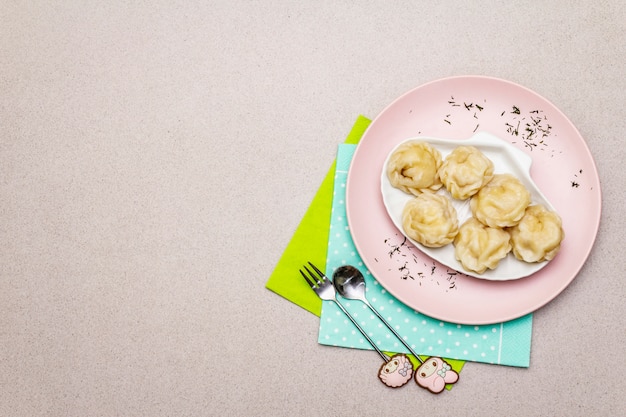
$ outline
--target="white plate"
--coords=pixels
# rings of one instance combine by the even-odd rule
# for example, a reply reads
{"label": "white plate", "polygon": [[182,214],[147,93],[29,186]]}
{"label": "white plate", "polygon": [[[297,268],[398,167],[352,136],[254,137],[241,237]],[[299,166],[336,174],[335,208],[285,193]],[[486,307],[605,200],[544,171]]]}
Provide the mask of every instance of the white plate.
{"label": "white plate", "polygon": [[[530,175],[532,160],[529,156],[509,143],[495,136],[485,132],[480,132],[466,140],[454,140],[421,136],[408,139],[397,145],[388,155],[384,163],[381,175],[381,187],[383,202],[392,221],[399,231],[411,241],[419,250],[445,266],[465,274],[478,278],[497,281],[502,281],[522,278],[537,272],[545,266],[548,262],[529,263],[517,260],[511,252],[502,260],[494,270],[488,270],[481,274],[471,271],[465,270],[455,257],[454,246],[450,244],[440,248],[432,248],[424,246],[407,236],[402,227],[402,212],[406,203],[415,197],[392,186],[386,174],[389,158],[399,146],[410,140],[418,140],[426,142],[441,152],[443,159],[457,147],[463,145],[476,147],[493,162],[495,174],[510,173],[521,181],[531,194],[532,204],[541,204],[554,211],[554,208],[533,181]],[[449,198],[457,212],[459,225],[472,216],[469,206],[469,200],[459,200],[452,198],[447,190],[443,187],[436,193],[445,195]]]}

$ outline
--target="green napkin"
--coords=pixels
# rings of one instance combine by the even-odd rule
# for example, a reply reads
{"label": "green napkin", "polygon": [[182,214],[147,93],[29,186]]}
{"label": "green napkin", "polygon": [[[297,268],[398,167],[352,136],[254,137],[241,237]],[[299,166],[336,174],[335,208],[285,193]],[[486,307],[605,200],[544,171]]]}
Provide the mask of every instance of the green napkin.
{"label": "green napkin", "polygon": [[[322,302],[304,280],[298,271],[307,261],[312,262],[322,270],[326,269],[327,250],[336,160],[331,166],[328,172],[298,227],[266,284],[268,289],[318,316],[321,315]],[[348,144],[357,144],[371,122],[372,121],[360,114],[345,141]]]}

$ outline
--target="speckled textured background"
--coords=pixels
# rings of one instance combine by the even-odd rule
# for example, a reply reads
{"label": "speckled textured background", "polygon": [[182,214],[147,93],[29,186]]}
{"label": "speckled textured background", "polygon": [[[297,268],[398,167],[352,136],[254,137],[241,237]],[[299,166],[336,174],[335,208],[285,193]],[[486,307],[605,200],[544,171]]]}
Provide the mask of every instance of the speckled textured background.
{"label": "speckled textured background", "polygon": [[[624,172],[626,9],[619,0],[572,3],[568,1],[469,2],[454,4],[422,1],[236,2],[218,0],[211,2],[122,2],[2,3],[0,13],[0,414],[8,416],[177,415],[430,415],[587,416],[617,415],[626,408],[624,366],[626,295],[623,248],[625,176]],[[382,386],[373,373],[379,362],[374,353],[317,345],[318,318],[263,287],[358,114],[373,118],[398,96],[423,83],[448,76],[467,74],[495,76],[524,85],[553,102],[579,128],[596,161],[603,192],[603,215],[595,246],[580,275],[558,298],[534,314],[530,369],[468,363],[454,389],[434,397],[413,386],[391,391]],[[312,398],[325,392],[329,397],[319,402]]]}

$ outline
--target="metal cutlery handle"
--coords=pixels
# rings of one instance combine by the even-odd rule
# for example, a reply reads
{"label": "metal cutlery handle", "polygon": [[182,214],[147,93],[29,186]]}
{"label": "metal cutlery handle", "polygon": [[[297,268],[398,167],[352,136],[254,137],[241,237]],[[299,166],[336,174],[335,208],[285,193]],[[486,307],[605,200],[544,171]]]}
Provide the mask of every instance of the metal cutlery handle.
{"label": "metal cutlery handle", "polygon": [[388,362],[390,358],[379,349],[375,343],[367,334],[356,321],[343,306],[341,303],[336,300],[332,300],[344,313],[352,322],[376,351],[381,357],[385,362]]}
{"label": "metal cutlery handle", "polygon": [[362,301],[369,307],[371,311],[375,313],[375,314],[387,327],[396,337],[409,351],[412,355],[413,354],[420,363],[423,363],[423,361],[420,357],[412,348],[396,331],[382,316],[369,302],[365,297]]}

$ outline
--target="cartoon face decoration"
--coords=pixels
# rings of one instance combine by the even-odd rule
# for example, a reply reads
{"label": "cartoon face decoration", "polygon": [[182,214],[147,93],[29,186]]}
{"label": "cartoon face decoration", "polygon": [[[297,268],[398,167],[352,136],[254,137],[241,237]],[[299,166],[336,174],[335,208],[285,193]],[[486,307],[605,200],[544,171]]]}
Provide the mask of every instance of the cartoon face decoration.
{"label": "cartoon face decoration", "polygon": [[415,381],[419,386],[428,390],[433,393],[441,393],[444,389],[446,384],[453,384],[457,382],[459,378],[458,373],[451,369],[451,366],[443,359],[436,357],[430,357],[421,365],[415,370]]}
{"label": "cartoon face decoration", "polygon": [[382,365],[379,371],[379,378],[383,383],[389,387],[394,388],[400,387],[406,384],[412,378],[413,372],[413,367],[408,357],[402,354],[396,354],[387,362]]}

